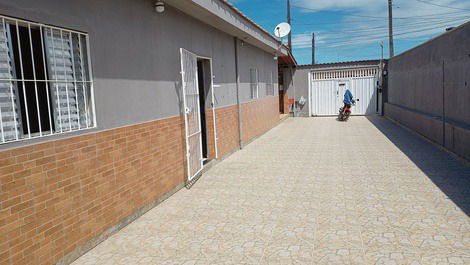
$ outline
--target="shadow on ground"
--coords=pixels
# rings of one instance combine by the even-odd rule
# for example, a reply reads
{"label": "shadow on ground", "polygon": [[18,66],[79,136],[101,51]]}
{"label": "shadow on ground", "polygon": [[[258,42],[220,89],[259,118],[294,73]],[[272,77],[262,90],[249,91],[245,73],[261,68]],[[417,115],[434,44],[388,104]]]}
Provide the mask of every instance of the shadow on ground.
{"label": "shadow on ground", "polygon": [[448,198],[452,200],[467,216],[470,216],[470,167],[448,153],[431,144],[424,139],[403,128],[396,124],[382,117],[369,116],[369,121],[379,130],[396,146],[416,164],[440,190],[446,194]]}

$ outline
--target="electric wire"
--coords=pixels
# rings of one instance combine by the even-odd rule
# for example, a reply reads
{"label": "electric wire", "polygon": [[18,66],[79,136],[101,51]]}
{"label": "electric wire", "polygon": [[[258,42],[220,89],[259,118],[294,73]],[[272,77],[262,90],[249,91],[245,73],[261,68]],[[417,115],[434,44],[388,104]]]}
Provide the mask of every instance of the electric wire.
{"label": "electric wire", "polygon": [[[349,25],[354,24],[374,23],[377,22],[387,22],[389,20],[384,20],[384,18],[375,18],[375,19],[353,20],[346,20],[331,22],[319,22],[297,23],[292,23],[292,26],[308,26],[329,25],[342,25],[346,23]],[[415,20],[420,20],[427,21],[434,20],[449,19],[458,18],[462,16],[468,16],[468,12],[457,12],[455,13],[459,13],[460,16],[449,16],[427,17],[415,17]],[[260,26],[267,27],[273,27],[278,25],[276,24],[259,24]],[[400,21],[395,22],[397,23],[401,21],[405,22],[405,20],[398,20]],[[294,19],[292,19],[292,21],[297,21]]]}
{"label": "electric wire", "polygon": [[[356,33],[365,32],[372,32],[379,31],[383,29],[388,31],[388,24],[384,24],[383,26],[372,27],[368,28],[360,28],[355,30],[339,31],[315,31],[320,35],[335,35],[338,33],[352,34]],[[450,20],[448,19],[441,19],[437,21],[428,22],[420,22],[408,23],[394,26],[394,29],[399,29],[414,28],[417,26],[422,26],[433,25],[436,23],[443,22],[447,22],[451,23],[455,21],[458,21],[466,19],[470,19],[470,15],[469,17],[463,17],[455,19]]]}
{"label": "electric wire", "polygon": [[415,1],[429,5],[431,5],[439,7],[447,8],[451,9],[458,10],[470,11],[470,9],[460,8],[454,7],[438,4],[435,3],[422,0],[415,0]]}
{"label": "electric wire", "polygon": [[[360,41],[367,40],[371,38],[385,38],[389,36],[387,35],[381,35],[361,34],[357,34],[359,35],[354,35],[354,40],[344,42],[344,38],[348,38],[352,37],[348,35],[348,36],[337,38],[328,38],[328,43],[349,43],[352,41]],[[444,23],[439,23],[435,24],[434,23],[432,27],[426,27],[420,28],[410,31],[398,32],[394,33],[394,36],[399,36],[414,33],[425,31],[428,31],[438,29],[442,26],[447,25],[452,22],[442,22]],[[310,39],[309,41],[305,41],[293,42],[294,45],[298,45],[307,44],[311,43]],[[333,42],[329,42],[333,40],[333,41],[338,40],[340,41]],[[410,27],[410,29],[412,28],[416,28],[414,27]]]}
{"label": "electric wire", "polygon": [[[420,17],[439,16],[446,15],[450,13],[437,13],[435,14],[431,14],[418,16],[406,17],[393,17],[393,19],[415,19]],[[313,11],[320,12],[325,12],[336,13],[339,11],[330,10],[326,10],[309,8],[295,5],[291,5],[291,7],[297,8],[300,9]],[[339,14],[342,16],[349,16],[367,18],[386,19],[388,19],[388,17],[370,16],[366,15],[348,14]]]}
{"label": "electric wire", "polygon": [[[346,45],[338,45],[322,46],[318,46],[314,49],[319,50],[325,50],[334,49],[335,51],[338,50],[350,51],[353,49],[350,45],[350,44],[346,47],[342,47]],[[419,37],[419,39],[417,39],[413,37],[405,37],[401,38],[397,38],[394,40],[405,40],[409,43],[420,42],[424,42],[430,39],[431,38],[425,38]],[[367,44],[374,43],[383,39],[373,39],[375,40],[366,41],[359,44]]]}

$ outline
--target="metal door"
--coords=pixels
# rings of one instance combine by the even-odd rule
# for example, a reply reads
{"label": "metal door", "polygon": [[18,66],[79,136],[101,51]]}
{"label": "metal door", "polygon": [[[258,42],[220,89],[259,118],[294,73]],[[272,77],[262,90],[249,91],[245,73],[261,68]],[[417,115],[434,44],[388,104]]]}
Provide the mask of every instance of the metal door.
{"label": "metal door", "polygon": [[185,123],[186,145],[188,179],[189,182],[196,177],[198,173],[202,170],[203,166],[202,139],[201,128],[198,81],[197,70],[197,56],[191,52],[181,49],[181,65],[183,100]]}
{"label": "metal door", "polygon": [[363,77],[361,78],[355,78],[351,79],[351,85],[350,89],[356,102],[355,106],[352,107],[352,115],[368,115],[377,113],[377,92],[376,83],[377,77]]}
{"label": "metal door", "polygon": [[[337,95],[336,110],[335,115],[339,112],[339,108],[341,108],[344,104],[343,99],[344,101],[344,95],[347,89],[350,89],[350,85],[349,81],[348,81],[341,80],[337,81]],[[353,95],[354,97],[354,94]]]}
{"label": "metal door", "polygon": [[311,106],[313,115],[317,116],[334,115],[337,109],[338,94],[337,87],[337,82],[334,80],[325,80],[321,81],[313,81],[311,97],[312,97],[312,102]]}

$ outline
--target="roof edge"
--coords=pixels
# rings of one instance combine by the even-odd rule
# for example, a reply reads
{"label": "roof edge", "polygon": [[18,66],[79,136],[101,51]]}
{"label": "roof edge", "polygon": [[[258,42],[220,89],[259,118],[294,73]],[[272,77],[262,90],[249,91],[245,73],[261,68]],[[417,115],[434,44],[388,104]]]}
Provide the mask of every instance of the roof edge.
{"label": "roof edge", "polygon": [[298,65],[298,67],[303,68],[323,67],[328,66],[335,66],[348,65],[361,64],[365,64],[369,63],[374,64],[380,63],[381,59],[373,59],[369,60],[359,60],[355,61],[335,62],[331,62],[316,64],[308,64]]}
{"label": "roof edge", "polygon": [[290,51],[288,45],[284,44],[280,41],[273,35],[265,29],[251,19],[237,8],[231,3],[226,0],[218,0],[220,1],[229,7],[233,10],[239,15],[253,25],[259,29],[264,33],[270,37],[278,43],[283,45],[283,47]]}

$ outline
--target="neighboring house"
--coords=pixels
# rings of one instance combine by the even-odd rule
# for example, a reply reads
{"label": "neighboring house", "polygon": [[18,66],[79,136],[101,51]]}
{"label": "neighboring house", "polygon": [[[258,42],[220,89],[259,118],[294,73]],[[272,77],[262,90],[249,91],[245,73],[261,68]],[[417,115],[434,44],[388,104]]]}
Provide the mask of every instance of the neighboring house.
{"label": "neighboring house", "polygon": [[278,64],[275,58],[288,56],[287,49],[272,36],[223,0],[165,0],[163,12],[156,12],[155,2],[148,0],[93,0],[71,1],[49,0],[0,0],[0,193],[0,264],[39,264],[68,263],[111,233],[179,189],[196,176],[210,160],[221,159],[279,123]]}
{"label": "neighboring house", "polygon": [[296,102],[295,108],[290,110],[296,116],[324,116],[337,115],[339,109],[343,104],[343,96],[346,89],[350,89],[356,101],[356,105],[352,109],[353,115],[367,115],[381,113],[382,109],[382,97],[380,68],[384,66],[385,62],[381,67],[381,60],[367,60],[363,61],[340,62],[309,65],[300,65],[294,68],[290,67],[284,69],[284,82],[288,88],[289,99]]}

